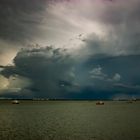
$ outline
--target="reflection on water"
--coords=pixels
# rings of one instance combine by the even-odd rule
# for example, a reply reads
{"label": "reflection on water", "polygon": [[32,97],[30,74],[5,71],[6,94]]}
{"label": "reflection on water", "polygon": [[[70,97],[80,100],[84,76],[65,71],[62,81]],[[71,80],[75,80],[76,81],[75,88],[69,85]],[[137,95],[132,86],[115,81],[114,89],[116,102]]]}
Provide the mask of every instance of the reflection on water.
{"label": "reflection on water", "polygon": [[105,102],[105,105],[101,106],[96,106],[95,102],[81,101],[23,101],[18,105],[14,105],[10,103],[0,101],[0,140],[140,140],[140,109],[140,102],[136,102],[132,104],[128,104],[125,102]]}

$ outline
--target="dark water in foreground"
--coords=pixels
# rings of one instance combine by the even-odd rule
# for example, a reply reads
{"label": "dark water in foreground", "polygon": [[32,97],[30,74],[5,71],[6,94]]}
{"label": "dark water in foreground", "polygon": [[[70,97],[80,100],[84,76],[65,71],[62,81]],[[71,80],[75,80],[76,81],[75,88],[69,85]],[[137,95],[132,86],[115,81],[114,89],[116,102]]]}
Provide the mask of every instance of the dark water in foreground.
{"label": "dark water in foreground", "polygon": [[83,101],[23,101],[18,105],[14,105],[9,102],[0,101],[0,140],[140,140],[140,102],[135,102],[131,104],[124,102],[117,102],[113,101],[109,102],[105,102],[105,105],[101,106],[95,105],[95,102]]}

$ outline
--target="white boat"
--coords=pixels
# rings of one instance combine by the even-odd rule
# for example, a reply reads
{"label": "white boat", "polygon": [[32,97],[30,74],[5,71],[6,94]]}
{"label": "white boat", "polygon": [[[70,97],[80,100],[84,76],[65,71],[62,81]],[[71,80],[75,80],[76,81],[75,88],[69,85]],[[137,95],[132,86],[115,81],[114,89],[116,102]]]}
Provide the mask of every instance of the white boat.
{"label": "white boat", "polygon": [[12,104],[19,104],[19,101],[18,100],[14,100],[13,99]]}

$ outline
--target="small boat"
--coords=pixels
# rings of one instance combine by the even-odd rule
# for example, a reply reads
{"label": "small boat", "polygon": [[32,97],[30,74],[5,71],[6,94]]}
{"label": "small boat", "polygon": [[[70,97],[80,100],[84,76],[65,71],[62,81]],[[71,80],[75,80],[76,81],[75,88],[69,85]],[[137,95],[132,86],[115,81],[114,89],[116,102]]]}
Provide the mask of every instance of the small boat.
{"label": "small boat", "polygon": [[103,101],[100,101],[96,102],[96,105],[104,105],[104,102]]}
{"label": "small boat", "polygon": [[13,99],[12,104],[19,104],[19,101],[18,100],[14,100]]}

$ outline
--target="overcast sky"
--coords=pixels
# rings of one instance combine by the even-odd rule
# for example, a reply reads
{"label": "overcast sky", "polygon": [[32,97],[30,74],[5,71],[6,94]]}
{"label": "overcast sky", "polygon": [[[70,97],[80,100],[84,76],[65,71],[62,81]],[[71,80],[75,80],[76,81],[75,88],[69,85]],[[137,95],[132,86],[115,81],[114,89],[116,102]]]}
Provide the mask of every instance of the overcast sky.
{"label": "overcast sky", "polygon": [[114,99],[125,98],[140,98],[140,67],[139,63],[140,59],[140,0],[26,0],[22,1],[16,0],[1,0],[0,3],[0,97],[31,98],[35,97],[56,98],[79,98],[83,99],[102,98]]}

